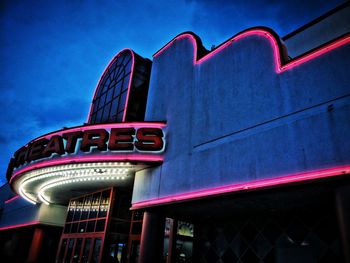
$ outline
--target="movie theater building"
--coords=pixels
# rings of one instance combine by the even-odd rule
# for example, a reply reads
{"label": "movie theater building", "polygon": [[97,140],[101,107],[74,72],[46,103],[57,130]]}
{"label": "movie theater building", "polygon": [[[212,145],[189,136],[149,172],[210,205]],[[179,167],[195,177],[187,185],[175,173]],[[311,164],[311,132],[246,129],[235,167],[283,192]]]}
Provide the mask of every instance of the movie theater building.
{"label": "movie theater building", "polygon": [[15,152],[10,162],[7,177],[9,184],[0,188],[2,201],[0,224],[1,257],[10,262],[117,262],[299,262],[350,262],[350,85],[350,11],[349,4],[344,4],[282,38],[269,28],[261,27],[251,28],[237,34],[212,50],[206,50],[198,36],[191,32],[179,34],[155,53],[152,60],[143,58],[130,49],[124,49],[114,57],[101,76],[95,91],[87,121],[84,125],[58,130],[32,140]]}

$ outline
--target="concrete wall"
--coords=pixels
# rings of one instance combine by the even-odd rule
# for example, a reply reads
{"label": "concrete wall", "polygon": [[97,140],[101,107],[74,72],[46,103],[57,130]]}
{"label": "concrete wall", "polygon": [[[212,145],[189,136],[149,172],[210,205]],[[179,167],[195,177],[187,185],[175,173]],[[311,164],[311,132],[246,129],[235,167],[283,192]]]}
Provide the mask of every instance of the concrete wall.
{"label": "concrete wall", "polygon": [[273,50],[271,44],[266,38],[259,36],[251,36],[234,42],[211,58],[198,65],[193,65],[194,53],[193,43],[186,38],[178,39],[158,56],[154,58],[153,62],[146,115],[146,121],[167,120],[166,143],[164,163],[159,167],[136,173],[133,197],[133,202],[214,187],[312,170],[350,164],[350,142],[349,138],[350,122],[350,91],[349,80],[350,58],[350,45],[343,46],[285,72],[275,73]]}

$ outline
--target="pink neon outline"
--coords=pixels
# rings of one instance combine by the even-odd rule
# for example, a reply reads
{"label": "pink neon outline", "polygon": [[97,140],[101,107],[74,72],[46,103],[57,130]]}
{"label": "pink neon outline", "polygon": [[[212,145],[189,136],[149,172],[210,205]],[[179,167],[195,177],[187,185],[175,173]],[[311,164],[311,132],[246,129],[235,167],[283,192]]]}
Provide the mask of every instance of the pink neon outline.
{"label": "pink neon outline", "polygon": [[66,129],[62,129],[57,131],[46,134],[35,139],[30,142],[33,142],[39,140],[43,138],[49,138],[55,135],[62,135],[63,133],[79,131],[84,131],[94,129],[101,129],[122,128],[137,128],[135,129],[142,128],[159,128],[161,129],[167,126],[165,122],[125,122],[123,123],[116,123],[100,124],[86,125],[74,127]]}
{"label": "pink neon outline", "polygon": [[343,174],[350,174],[350,165],[347,166],[342,166],[336,167],[320,170],[316,170],[307,172],[288,175],[275,178],[258,180],[244,183],[232,184],[224,186],[217,187],[182,193],[163,197],[156,199],[151,199],[139,202],[133,203],[131,209],[137,209],[152,206],[163,204],[199,199],[200,198],[219,195],[229,193],[239,192],[247,190],[258,189],[289,184],[303,181],[307,181],[324,178],[337,176]]}
{"label": "pink neon outline", "polygon": [[125,48],[117,53],[108,64],[106,68],[104,70],[99,80],[94,92],[93,99],[91,103],[89,112],[87,120],[87,123],[90,123],[91,118],[91,114],[93,106],[93,102],[95,98],[98,91],[99,86],[103,78],[108,71],[109,68],[118,57],[124,52],[128,51],[131,53],[132,59],[132,63],[129,81],[127,94],[125,106],[123,116],[122,122],[125,122],[126,113],[127,109],[129,96],[132,80],[134,70],[135,56],[133,50],[129,48]]}
{"label": "pink neon outline", "polygon": [[176,41],[184,38],[188,38],[192,43],[194,47],[194,65],[200,64],[209,59],[219,52],[233,43],[241,39],[249,36],[256,35],[264,37],[268,39],[271,43],[273,48],[275,61],[275,69],[278,74],[291,69],[306,62],[332,50],[346,44],[350,42],[350,34],[345,35],[344,37],[319,48],[318,48],[311,52],[303,55],[300,57],[291,60],[282,65],[281,57],[280,54],[281,52],[275,36],[268,31],[262,28],[260,29],[254,29],[248,30],[237,35],[233,37],[223,44],[216,49],[199,59],[197,57],[197,42],[194,36],[188,33],[183,34],[176,37],[157,52],[153,56],[154,59],[167,49]]}
{"label": "pink neon outline", "polygon": [[9,199],[4,202],[6,204],[11,202],[19,198],[21,196],[17,195]]}
{"label": "pink neon outline", "polygon": [[14,179],[19,175],[25,172],[40,168],[53,166],[60,165],[76,163],[97,162],[121,161],[142,162],[156,162],[158,163],[163,161],[163,156],[132,154],[124,154],[109,156],[102,155],[94,156],[83,156],[63,157],[57,160],[46,160],[39,163],[36,163],[21,169],[15,172],[12,176],[9,182],[11,184]]}
{"label": "pink neon outline", "polygon": [[[145,162],[163,162],[163,156],[151,154],[136,154],[133,152],[129,153],[123,153],[111,155],[106,156],[102,154],[100,155],[95,154],[94,156],[74,156],[62,157],[57,160],[43,160],[37,163],[31,164],[25,167],[14,172],[10,179],[9,183],[11,184],[14,179],[20,174],[29,171],[40,168],[52,166],[59,165],[69,164],[73,162],[77,163],[96,162],[120,161]],[[68,129],[64,129],[44,135],[31,141],[33,142],[43,138],[47,138],[69,132],[82,131],[94,129],[98,129],[105,128],[103,129],[120,128],[152,128],[163,128],[167,125],[163,122],[127,122],[123,123],[119,123],[97,124],[85,126],[81,126],[75,127]]]}
{"label": "pink neon outline", "polygon": [[5,230],[12,229],[16,228],[29,226],[34,225],[40,224],[40,222],[38,221],[32,221],[30,222],[21,224],[6,226],[7,227],[2,227],[1,226],[0,231]]}

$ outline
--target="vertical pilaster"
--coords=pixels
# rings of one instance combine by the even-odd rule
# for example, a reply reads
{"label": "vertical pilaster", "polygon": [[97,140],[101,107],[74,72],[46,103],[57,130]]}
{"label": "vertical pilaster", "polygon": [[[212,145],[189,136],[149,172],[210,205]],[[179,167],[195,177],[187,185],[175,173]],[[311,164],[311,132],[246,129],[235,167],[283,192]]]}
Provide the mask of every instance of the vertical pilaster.
{"label": "vertical pilaster", "polygon": [[28,256],[27,262],[35,262],[38,260],[40,253],[44,236],[44,232],[42,228],[36,227],[34,231],[33,237],[32,240],[31,245]]}
{"label": "vertical pilaster", "polygon": [[167,263],[171,263],[175,262],[176,258],[176,247],[177,231],[178,221],[175,219],[171,219],[170,222],[170,226],[169,241],[168,252],[168,256]]}
{"label": "vertical pilaster", "polygon": [[153,212],[146,211],[144,214],[142,230],[140,248],[140,258],[139,263],[149,263],[162,262],[163,252],[164,235],[165,219],[164,217]]}

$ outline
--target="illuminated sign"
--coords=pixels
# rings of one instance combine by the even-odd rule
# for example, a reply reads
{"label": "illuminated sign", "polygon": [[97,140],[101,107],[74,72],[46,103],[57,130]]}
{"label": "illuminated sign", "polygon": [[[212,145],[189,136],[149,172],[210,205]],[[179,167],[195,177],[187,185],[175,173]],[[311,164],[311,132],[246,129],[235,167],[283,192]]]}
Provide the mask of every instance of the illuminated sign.
{"label": "illuminated sign", "polygon": [[110,154],[141,153],[158,153],[162,152],[165,146],[163,126],[164,128],[164,123],[122,123],[118,124],[104,124],[83,126],[74,128],[61,130],[41,137],[32,141],[15,152],[14,156],[9,165],[8,173],[12,173],[13,169],[44,159],[51,159],[58,156],[72,156],[99,155],[104,152]]}

